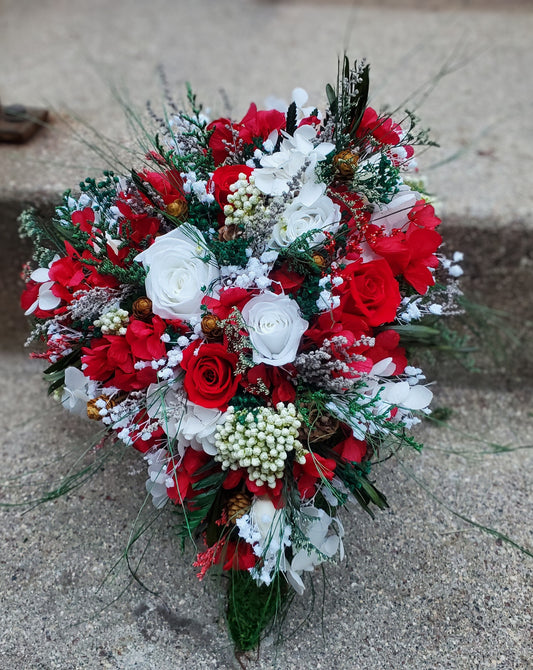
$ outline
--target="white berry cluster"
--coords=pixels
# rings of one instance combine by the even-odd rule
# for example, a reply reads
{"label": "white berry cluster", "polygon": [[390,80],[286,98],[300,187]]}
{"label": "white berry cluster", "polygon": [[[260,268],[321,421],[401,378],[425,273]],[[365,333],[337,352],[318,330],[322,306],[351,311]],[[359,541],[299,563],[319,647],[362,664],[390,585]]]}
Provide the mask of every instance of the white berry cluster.
{"label": "white berry cluster", "polygon": [[125,310],[117,307],[111,309],[103,314],[96,320],[93,323],[94,326],[101,328],[102,334],[106,335],[110,334],[121,335],[126,335],[126,329],[129,319],[129,313]]}
{"label": "white berry cluster", "polygon": [[227,198],[228,204],[224,206],[225,224],[227,225],[243,223],[246,219],[256,212],[257,206],[261,203],[262,195],[258,188],[255,185],[255,180],[253,174],[248,178],[245,173],[239,173],[237,181],[229,187],[231,192]]}
{"label": "white berry cluster", "polygon": [[298,437],[298,430],[302,424],[294,404],[277,403],[276,408],[261,407],[253,411],[243,410],[236,411],[232,406],[228,407],[225,423],[217,425],[215,445],[218,453],[214,458],[221,463],[222,469],[230,469],[247,468],[249,478],[259,486],[267,485],[271,488],[275,488],[277,480],[283,477],[288,452],[295,450],[296,462],[305,463],[305,451]]}

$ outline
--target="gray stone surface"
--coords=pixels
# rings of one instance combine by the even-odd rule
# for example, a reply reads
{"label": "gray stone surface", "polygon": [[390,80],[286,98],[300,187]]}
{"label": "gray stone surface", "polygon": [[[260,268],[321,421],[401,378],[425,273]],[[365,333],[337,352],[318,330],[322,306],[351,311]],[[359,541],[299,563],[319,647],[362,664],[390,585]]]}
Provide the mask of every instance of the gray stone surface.
{"label": "gray stone surface", "polygon": [[[511,670],[531,668],[531,616],[532,559],[456,519],[417,485],[395,460],[376,469],[377,485],[388,494],[391,509],[372,521],[361,510],[345,516],[347,559],[340,565],[326,568],[326,582],[318,575],[315,603],[309,592],[295,602],[288,619],[284,644],[277,650],[269,640],[262,647],[258,658],[250,654],[245,666],[254,669],[318,668],[408,670],[492,668]],[[124,549],[142,503],[145,470],[141,457],[132,451],[112,461],[81,490],[23,514],[15,508],[0,508],[0,585],[3,603],[0,613],[0,666],[43,669],[144,668],[203,670],[207,668],[238,668],[224,631],[216,589],[196,580],[191,549],[182,554],[172,530],[172,512],[163,512],[138,575],[155,596],[134,584],[115,602],[128,581],[126,568],[122,563],[107,582],[101,584]],[[445,387],[438,389],[436,405],[455,409],[448,429],[426,426],[417,434],[427,445],[422,455],[405,454],[405,466],[447,504],[481,524],[497,528],[520,543],[533,548],[531,483],[533,430],[529,389],[509,393]],[[44,396],[35,364],[14,352],[0,360],[4,394],[2,420],[2,502],[19,500],[34,488],[28,483],[55,481],[66,465],[59,457],[90,436],[93,426],[69,417]],[[490,442],[513,448],[491,455]],[[466,434],[486,440],[480,443]]]}

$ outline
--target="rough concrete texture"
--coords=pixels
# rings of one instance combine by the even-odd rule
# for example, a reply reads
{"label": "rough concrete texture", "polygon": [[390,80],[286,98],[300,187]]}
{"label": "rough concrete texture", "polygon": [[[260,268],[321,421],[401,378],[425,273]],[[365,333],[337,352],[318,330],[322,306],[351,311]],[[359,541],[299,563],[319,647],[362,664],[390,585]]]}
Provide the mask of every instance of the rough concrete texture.
{"label": "rough concrete texture", "polygon": [[[387,492],[391,508],[373,521],[360,510],[345,516],[347,559],[340,565],[326,568],[326,581],[317,575],[315,603],[309,591],[294,602],[286,625],[286,639],[278,650],[269,640],[245,661],[248,670],[301,668],[380,670],[477,669],[519,670],[531,667],[531,611],[532,559],[459,521],[434,500],[393,460],[376,469],[377,486]],[[0,616],[0,666],[43,669],[148,668],[196,670],[238,668],[224,630],[217,590],[196,580],[191,549],[181,555],[170,510],[162,515],[138,576],[157,596],[134,584],[116,601],[128,581],[123,563],[103,587],[101,583],[124,550],[143,500],[145,469],[141,457],[132,451],[112,461],[81,490],[24,514],[13,508],[0,509],[0,579],[3,601]],[[405,466],[445,503],[481,524],[495,527],[529,548],[533,548],[531,482],[533,431],[529,390],[506,393],[446,387],[439,389],[435,405],[454,408],[449,429],[426,426],[417,434],[427,445],[422,455],[406,454]],[[6,392],[2,425],[3,501],[18,500],[32,489],[29,480],[52,481],[65,467],[59,456],[91,436],[92,426],[69,417],[43,395],[34,363],[17,354],[1,358],[3,386]],[[492,455],[487,442],[527,448]],[[488,440],[479,443],[465,434]]]}
{"label": "rough concrete texture", "polygon": [[[111,83],[123,86],[137,107],[150,97],[156,107],[162,96],[155,72],[161,63],[178,98],[187,79],[216,115],[225,111],[219,88],[224,88],[238,118],[252,99],[260,103],[268,93],[287,98],[295,85],[307,87],[312,100],[323,104],[324,84],[334,79],[337,56],[347,44],[351,57],[367,56],[371,63],[375,103],[399,104],[448,61],[464,65],[439,83],[418,112],[444,147],[421,156],[422,167],[459,152],[458,158],[427,174],[441,200],[449,247],[467,251],[467,287],[476,298],[508,311],[518,340],[504,344],[511,356],[472,376],[438,360],[430,373],[439,380],[434,406],[454,409],[447,429],[424,424],[416,436],[427,445],[422,455],[405,454],[405,466],[447,505],[483,525],[496,528],[533,551],[531,482],[533,433],[531,344],[533,265],[531,172],[533,129],[531,118],[533,53],[530,48],[533,20],[530,3],[471,0],[419,2],[415,0],[352,3],[256,2],[249,0],[117,1],[0,0],[0,96],[3,103],[46,104],[54,109],[51,125],[23,147],[0,145],[0,285],[1,460],[0,503],[16,502],[59,479],[94,426],[71,418],[45,396],[37,362],[28,360],[21,346],[27,331],[17,305],[17,271],[28,250],[15,239],[15,218],[24,203],[48,203],[92,169],[102,168],[101,160],[76,141],[59,117],[79,118],[121,144],[129,138],[121,110],[110,94]],[[532,558],[452,516],[393,459],[375,470],[378,487],[386,492],[392,508],[372,521],[361,512],[345,515],[347,560],[318,577],[315,603],[309,591],[293,605],[280,649],[267,639],[258,655],[242,659],[248,670],[302,668],[405,670],[520,670],[532,667]],[[163,512],[138,576],[157,596],[134,583],[115,601],[129,581],[124,563],[101,585],[124,549],[144,498],[145,466],[139,454],[129,452],[112,460],[81,490],[22,514],[25,508],[0,507],[0,669],[76,670],[97,668],[187,670],[239,668],[223,627],[222,604],[213,585],[196,581],[192,549],[181,555],[170,510]],[[85,133],[83,122],[72,121],[75,131]]]}

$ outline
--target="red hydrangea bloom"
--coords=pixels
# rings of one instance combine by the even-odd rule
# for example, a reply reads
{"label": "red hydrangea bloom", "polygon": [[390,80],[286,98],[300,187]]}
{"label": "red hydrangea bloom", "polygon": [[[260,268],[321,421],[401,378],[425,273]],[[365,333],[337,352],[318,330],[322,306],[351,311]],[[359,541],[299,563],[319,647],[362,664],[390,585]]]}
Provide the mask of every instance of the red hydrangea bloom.
{"label": "red hydrangea bloom", "polygon": [[148,216],[144,213],[135,213],[132,208],[125,200],[125,196],[121,194],[121,199],[117,200],[116,205],[123,217],[119,221],[119,235],[128,241],[128,249],[134,248],[140,251],[142,242],[150,242],[159,231],[160,223],[159,218]]}
{"label": "red hydrangea bloom", "polygon": [[315,453],[307,453],[305,457],[305,463],[301,464],[295,461],[293,468],[293,475],[298,487],[300,495],[303,499],[311,498],[316,492],[316,485],[321,478],[331,481],[335,473],[336,462],[332,459],[325,458]]}
{"label": "red hydrangea bloom", "polygon": [[141,172],[140,177],[150,184],[162,199],[165,205],[167,205],[178,200],[185,200],[183,188],[183,181],[179,170],[172,169],[163,173],[152,171]]}
{"label": "red hydrangea bloom", "polygon": [[125,337],[129,344],[133,355],[140,360],[156,360],[165,357],[166,353],[165,344],[161,341],[161,337],[165,331],[166,325],[164,321],[158,316],[153,316],[151,323],[136,319],[131,319],[128,325]]}
{"label": "red hydrangea bloom", "polygon": [[342,441],[337,444],[333,449],[333,451],[341,456],[344,460],[352,462],[361,463],[367,451],[367,445],[365,441],[358,440],[352,436],[351,429],[349,435]]}
{"label": "red hydrangea bloom", "polygon": [[250,479],[246,469],[242,468],[236,470],[228,470],[226,477],[222,485],[225,490],[231,490],[241,485],[243,481],[247,489],[253,494],[258,496],[267,495],[276,508],[282,507],[281,493],[283,488],[283,481],[277,478],[275,487],[272,488],[267,485],[258,485],[255,481]]}
{"label": "red hydrangea bloom", "polygon": [[314,324],[306,331],[305,335],[319,348],[325,339],[331,339],[332,337],[339,336],[350,338],[350,334],[359,339],[364,335],[368,336],[372,336],[372,330],[369,326],[368,322],[361,316],[343,314],[341,308],[337,308],[330,312],[325,312],[319,315]]}
{"label": "red hydrangea bloom", "polygon": [[245,377],[241,381],[241,385],[248,391],[256,395],[260,393],[256,390],[258,385],[261,381],[271,393],[271,399],[274,406],[279,402],[288,403],[294,402],[296,395],[295,386],[290,382],[288,373],[292,366],[285,366],[281,368],[277,366],[271,366],[261,363],[248,370]]}
{"label": "red hydrangea bloom", "polygon": [[418,201],[408,214],[408,219],[418,226],[432,230],[434,230],[442,221],[436,216],[434,208],[430,203],[427,203],[422,199]]}
{"label": "red hydrangea bloom", "polygon": [[394,375],[402,374],[408,364],[405,349],[399,346],[400,340],[400,334],[394,330],[386,330],[379,333],[375,336],[375,345],[366,349],[364,353],[374,364],[387,358],[391,358],[395,366]]}
{"label": "red hydrangea bloom", "polygon": [[194,498],[202,489],[195,490],[192,485],[204,478],[205,474],[198,474],[198,471],[212,458],[204,452],[188,448],[183,457],[179,463],[172,457],[167,467],[167,473],[172,480],[172,485],[167,488],[167,496],[177,504],[189,503],[189,507],[194,506]]}
{"label": "red hydrangea bloom", "polygon": [[[134,319],[129,323],[125,336],[111,335],[106,335],[91,342],[91,346],[83,348],[82,362],[85,367],[84,372],[88,377],[124,391],[141,390],[157,382],[157,374],[150,364],[152,360],[164,357],[166,352],[165,346],[160,338],[165,329],[164,322],[158,317],[154,317],[153,325]],[[137,370],[135,363],[144,362],[149,363]]]}
{"label": "red hydrangea bloom", "polygon": [[371,107],[367,107],[364,113],[356,133],[356,137],[364,139],[370,135],[380,143],[384,145],[390,145],[395,146],[400,142],[401,136],[401,127],[397,124],[389,117],[379,117],[376,111]]}
{"label": "red hydrangea bloom", "polygon": [[149,439],[142,439],[142,435],[147,433],[146,428],[155,423],[148,415],[144,408],[134,417],[133,422],[134,430],[129,434],[132,441],[132,447],[144,454],[152,448],[159,446],[163,443],[166,436],[162,427],[158,425],[155,429],[149,431],[150,436]]}
{"label": "red hydrangea bloom", "polygon": [[412,223],[406,234],[406,243],[410,252],[409,262],[403,271],[403,275],[407,282],[420,294],[425,294],[429,286],[434,285],[435,281],[434,277],[429,268],[436,268],[439,263],[438,258],[434,255],[442,241],[442,237],[436,231],[423,228],[419,228]]}
{"label": "red hydrangea bloom", "polygon": [[234,287],[224,288],[220,291],[218,299],[206,295],[202,300],[202,304],[206,306],[208,310],[220,319],[227,319],[235,306],[240,312],[245,303],[253,297],[253,293],[244,288]]}
{"label": "red hydrangea bloom", "polygon": [[[20,304],[22,309],[25,312],[31,308],[38,299],[39,295],[39,291],[42,283],[29,279],[26,284],[20,299]],[[43,319],[49,318],[54,316],[56,309],[52,310],[44,310],[37,306],[31,313],[35,317]]]}
{"label": "red hydrangea bloom", "polygon": [[265,141],[273,130],[279,131],[284,128],[286,122],[284,114],[276,110],[258,111],[256,105],[252,103],[243,119],[238,123],[233,123],[230,119],[224,118],[216,119],[207,126],[207,131],[211,131],[209,146],[212,152],[215,165],[221,165],[228,156],[236,141],[233,133],[237,133],[237,140],[249,145],[254,143],[254,139]]}
{"label": "red hydrangea bloom", "polygon": [[71,217],[72,223],[78,227],[82,231],[91,235],[95,219],[94,211],[89,207],[87,207],[82,210],[72,212]]}
{"label": "red hydrangea bloom", "polygon": [[304,277],[298,273],[289,269],[286,262],[282,266],[270,272],[269,277],[273,282],[271,289],[277,294],[288,293],[296,295],[304,281]]}

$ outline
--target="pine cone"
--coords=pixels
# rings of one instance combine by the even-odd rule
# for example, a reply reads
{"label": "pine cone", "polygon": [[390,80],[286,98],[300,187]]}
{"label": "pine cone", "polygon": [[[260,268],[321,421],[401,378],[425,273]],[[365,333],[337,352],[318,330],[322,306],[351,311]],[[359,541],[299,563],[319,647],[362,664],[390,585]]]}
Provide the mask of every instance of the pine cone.
{"label": "pine cone", "polygon": [[299,438],[303,445],[310,444],[314,444],[325,441],[334,436],[338,430],[340,423],[338,419],[328,414],[318,415],[318,410],[314,408],[310,410],[308,419],[310,426],[303,422],[299,432]]}
{"label": "pine cone", "polygon": [[325,267],[327,263],[326,260],[323,255],[319,253],[315,253],[312,257],[313,262],[318,266],[318,267],[323,268]]}
{"label": "pine cone", "polygon": [[223,331],[221,327],[219,318],[213,314],[209,313],[204,316],[201,321],[201,327],[202,331],[208,340],[215,340],[221,337],[223,333]]}
{"label": "pine cone", "polygon": [[135,300],[132,306],[132,312],[135,317],[142,320],[148,320],[152,315],[152,301],[148,297],[144,296]]}
{"label": "pine cone", "polygon": [[238,519],[248,512],[251,506],[251,498],[245,494],[239,493],[230,498],[227,504],[227,511],[229,523],[234,525]]}
{"label": "pine cone", "polygon": [[219,241],[228,241],[236,239],[242,235],[242,230],[235,224],[231,224],[229,225],[225,225],[219,228]]}

